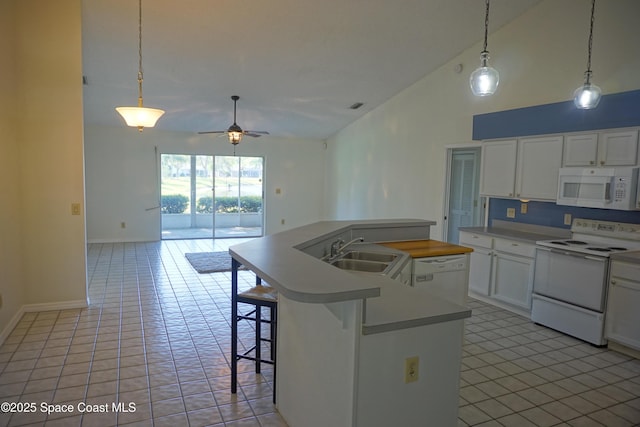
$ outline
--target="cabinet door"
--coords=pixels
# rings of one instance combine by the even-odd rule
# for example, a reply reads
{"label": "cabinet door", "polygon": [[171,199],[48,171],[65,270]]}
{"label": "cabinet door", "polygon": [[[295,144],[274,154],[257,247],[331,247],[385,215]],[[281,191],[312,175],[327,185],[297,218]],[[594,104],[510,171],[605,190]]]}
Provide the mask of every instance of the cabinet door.
{"label": "cabinet door", "polygon": [[617,132],[612,132],[602,133],[600,136],[599,151],[600,149],[600,164],[604,166],[633,166],[637,164],[638,148],[638,130],[633,131]]}
{"label": "cabinet door", "polygon": [[481,161],[481,173],[480,194],[489,196],[510,198],[514,196],[516,166],[517,140],[504,140],[502,141],[495,141],[483,142],[482,146]]}
{"label": "cabinet door", "polygon": [[469,290],[482,295],[488,296],[490,292],[491,274],[492,263],[491,252],[483,248],[475,247],[473,252],[470,253],[469,276]]}
{"label": "cabinet door", "polygon": [[492,296],[497,299],[515,306],[529,310],[531,309],[531,298],[533,278],[533,259],[525,257],[511,255],[496,251],[493,256],[493,267]]}
{"label": "cabinet door", "polygon": [[563,144],[563,136],[523,138],[518,141],[517,179],[516,184],[516,197],[524,199],[556,200],[558,187],[558,171],[562,164]]}
{"label": "cabinet door", "polygon": [[593,134],[569,135],[565,138],[563,154],[563,165],[568,167],[573,166],[595,166],[598,154],[598,135],[594,132]]}
{"label": "cabinet door", "polygon": [[640,267],[614,262],[612,264],[611,279],[609,283],[609,293],[606,317],[605,332],[607,338],[640,351],[640,310],[640,282],[616,276],[618,268],[623,269],[633,274],[635,278],[640,278]]}

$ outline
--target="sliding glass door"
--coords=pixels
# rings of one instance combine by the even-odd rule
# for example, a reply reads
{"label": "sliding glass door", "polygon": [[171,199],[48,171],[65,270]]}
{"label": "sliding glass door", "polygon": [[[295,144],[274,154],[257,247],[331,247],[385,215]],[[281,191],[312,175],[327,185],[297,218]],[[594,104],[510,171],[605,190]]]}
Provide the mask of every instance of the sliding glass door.
{"label": "sliding glass door", "polygon": [[264,221],[263,214],[263,157],[215,156],[215,179],[214,191],[216,203],[215,226],[215,237],[234,237],[261,236]]}
{"label": "sliding glass door", "polygon": [[161,154],[162,239],[172,239],[242,237],[254,237],[263,235],[263,157],[242,157],[172,154]]}

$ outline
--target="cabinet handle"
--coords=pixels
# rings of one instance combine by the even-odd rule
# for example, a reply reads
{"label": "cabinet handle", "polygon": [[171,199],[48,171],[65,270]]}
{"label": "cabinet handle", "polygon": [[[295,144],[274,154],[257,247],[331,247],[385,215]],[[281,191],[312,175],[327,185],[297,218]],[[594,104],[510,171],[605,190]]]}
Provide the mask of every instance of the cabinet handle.
{"label": "cabinet handle", "polygon": [[517,243],[512,243],[512,246],[519,246],[519,244]]}
{"label": "cabinet handle", "polygon": [[509,197],[513,197],[513,193],[509,193]]}
{"label": "cabinet handle", "polygon": [[594,165],[595,163],[596,162],[592,160],[588,163],[591,165]]}
{"label": "cabinet handle", "polygon": [[600,162],[600,165],[604,165],[605,163],[604,159],[603,161],[602,159]]}
{"label": "cabinet handle", "polygon": [[611,280],[610,284],[611,282],[611,285],[616,285],[616,280]]}

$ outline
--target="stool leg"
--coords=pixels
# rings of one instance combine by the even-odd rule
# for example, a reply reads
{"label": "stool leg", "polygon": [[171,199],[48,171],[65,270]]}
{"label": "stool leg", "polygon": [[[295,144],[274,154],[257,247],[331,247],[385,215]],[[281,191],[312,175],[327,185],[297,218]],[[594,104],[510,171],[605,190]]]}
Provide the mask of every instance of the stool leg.
{"label": "stool leg", "polygon": [[277,330],[276,326],[277,322],[277,306],[273,306],[271,309],[271,359],[273,362],[273,395],[272,400],[275,405],[276,401],[276,369],[277,365],[276,360],[276,354],[277,336],[276,334]]}
{"label": "stool leg", "polygon": [[237,293],[238,289],[238,270],[239,262],[232,257],[232,285],[231,296],[232,300],[231,315],[231,341],[232,339],[231,348],[231,391],[234,395],[237,391],[237,356],[238,352],[237,349],[238,311]]}
{"label": "stool leg", "polygon": [[256,374],[261,372],[261,325],[262,321],[261,317],[262,307],[256,303],[255,322],[256,322],[255,327],[255,357],[256,361],[255,370]]}

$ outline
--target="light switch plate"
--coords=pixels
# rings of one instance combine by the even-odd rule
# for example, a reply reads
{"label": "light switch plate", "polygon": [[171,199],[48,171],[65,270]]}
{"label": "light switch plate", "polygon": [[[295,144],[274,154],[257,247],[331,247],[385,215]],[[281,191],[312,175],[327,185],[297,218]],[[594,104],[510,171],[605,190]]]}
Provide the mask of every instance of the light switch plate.
{"label": "light switch plate", "polygon": [[564,216],[564,225],[571,225],[572,221],[572,215],[568,213],[565,213]]}
{"label": "light switch plate", "polygon": [[515,208],[507,208],[507,218],[515,218],[516,212]]}

